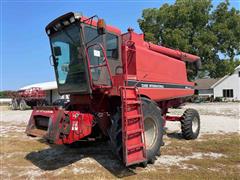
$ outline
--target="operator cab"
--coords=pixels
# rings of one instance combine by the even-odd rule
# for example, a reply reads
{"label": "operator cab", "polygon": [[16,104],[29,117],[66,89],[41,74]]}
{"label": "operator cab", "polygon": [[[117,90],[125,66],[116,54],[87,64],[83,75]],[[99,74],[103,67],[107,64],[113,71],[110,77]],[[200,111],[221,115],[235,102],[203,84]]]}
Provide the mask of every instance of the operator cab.
{"label": "operator cab", "polygon": [[[54,20],[46,27],[46,31],[49,37],[52,53],[52,59],[58,86],[59,94],[90,94],[94,90],[100,88],[112,88],[112,75],[116,75],[116,67],[121,66],[120,55],[120,51],[119,38],[121,33],[120,30],[110,26],[106,26],[104,20],[94,16],[90,18],[86,18],[79,14],[70,12]],[[99,20],[95,22],[94,17]]]}

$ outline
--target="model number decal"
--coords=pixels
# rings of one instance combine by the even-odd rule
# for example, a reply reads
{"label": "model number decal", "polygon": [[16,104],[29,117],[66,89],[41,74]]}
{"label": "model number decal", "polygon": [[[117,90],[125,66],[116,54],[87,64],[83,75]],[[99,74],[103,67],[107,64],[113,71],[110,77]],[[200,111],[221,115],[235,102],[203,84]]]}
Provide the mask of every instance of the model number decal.
{"label": "model number decal", "polygon": [[141,84],[141,87],[146,88],[150,87],[147,85],[149,84]]}
{"label": "model number decal", "polygon": [[193,89],[193,86],[190,86],[178,84],[169,84],[159,83],[143,82],[139,81],[135,81],[129,80],[131,81],[127,81],[127,85],[130,86],[135,86],[145,88],[170,88],[185,89]]}

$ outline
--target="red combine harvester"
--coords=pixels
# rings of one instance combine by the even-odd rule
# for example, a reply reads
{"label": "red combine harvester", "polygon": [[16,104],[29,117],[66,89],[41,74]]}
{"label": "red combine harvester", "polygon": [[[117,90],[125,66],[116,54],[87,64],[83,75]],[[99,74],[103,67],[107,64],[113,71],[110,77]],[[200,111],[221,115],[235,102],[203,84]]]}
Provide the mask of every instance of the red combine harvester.
{"label": "red combine harvester", "polygon": [[13,95],[12,100],[11,106],[12,110],[18,110],[16,109],[25,110],[29,105],[32,109],[35,106],[40,106],[47,105],[46,96],[45,91],[38,87],[34,87],[27,89],[23,90],[19,90],[16,94]]}
{"label": "red combine harvester", "polygon": [[58,88],[59,94],[70,94],[70,103],[66,108],[50,107],[35,108],[32,113],[26,132],[28,135],[41,136],[48,140],[49,143],[62,144],[70,144],[82,140],[94,139],[101,137],[107,137],[111,143],[112,149],[119,159],[121,159],[126,166],[137,164],[141,164],[145,166],[149,163],[154,163],[155,159],[160,153],[160,148],[163,144],[163,130],[166,121],[180,121],[182,125],[182,134],[185,139],[194,139],[198,137],[200,126],[200,120],[198,112],[193,109],[186,110],[182,116],[170,116],[167,109],[184,103],[184,98],[194,94],[194,83],[188,81],[185,61],[199,65],[200,58],[190,54],[156,45],[144,41],[144,36],[129,29],[127,33],[122,34],[120,30],[116,28],[105,24],[104,20],[95,16],[88,18],[76,13],[67,13],[48,24],[46,28],[46,32],[49,37],[52,53],[51,60],[54,67]]}

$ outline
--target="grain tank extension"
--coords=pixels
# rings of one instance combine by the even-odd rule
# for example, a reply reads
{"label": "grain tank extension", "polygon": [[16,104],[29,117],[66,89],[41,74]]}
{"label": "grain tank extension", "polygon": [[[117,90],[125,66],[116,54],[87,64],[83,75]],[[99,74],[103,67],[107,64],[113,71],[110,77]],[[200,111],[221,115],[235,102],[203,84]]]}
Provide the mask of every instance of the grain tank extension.
{"label": "grain tank extension", "polygon": [[186,139],[194,139],[198,137],[200,126],[200,120],[198,112],[193,109],[186,110],[182,116],[171,116],[168,112],[168,108],[179,106],[183,103],[185,98],[194,94],[194,83],[187,81],[186,62],[200,64],[200,58],[194,55],[145,42],[142,34],[135,33],[132,29],[128,29],[128,32],[123,33],[117,28],[112,26],[106,25],[104,20],[94,16],[89,18],[85,17],[80,14],[70,12],[56,19],[47,25],[46,32],[50,40],[50,45],[52,53],[52,62],[55,72],[59,95],[70,94],[70,103],[64,108],[60,108],[51,106],[41,107],[36,107],[33,111],[26,130],[27,135],[40,136],[48,140],[49,143],[60,144],[70,144],[77,141],[102,138],[110,140],[111,148],[116,156],[127,166],[137,164],[141,164],[145,166],[149,163],[154,163],[155,159],[160,153],[160,148],[163,144],[163,131],[166,121],[181,121],[182,136]]}

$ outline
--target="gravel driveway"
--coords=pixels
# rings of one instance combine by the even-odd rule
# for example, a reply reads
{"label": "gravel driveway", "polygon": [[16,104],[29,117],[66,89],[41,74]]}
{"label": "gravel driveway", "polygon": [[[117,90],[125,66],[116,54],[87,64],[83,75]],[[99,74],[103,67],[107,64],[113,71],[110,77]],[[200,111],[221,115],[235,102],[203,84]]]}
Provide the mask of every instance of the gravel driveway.
{"label": "gravel driveway", "polygon": [[[187,104],[180,109],[170,109],[171,114],[181,115],[185,109],[189,108],[193,108],[197,110],[200,114],[201,122],[201,131],[200,129],[201,134],[212,133],[223,133],[236,132],[240,132],[240,103],[202,103],[198,104]],[[6,110],[2,110],[1,117],[1,122],[5,122],[11,126],[15,126],[20,124],[23,125],[27,125],[27,123],[31,114],[31,110],[23,111],[18,111],[20,110],[14,111],[8,110],[4,109]],[[170,132],[180,132],[180,123],[176,122],[167,122],[166,126]],[[6,128],[10,128],[9,127],[1,127],[1,132],[4,132]]]}
{"label": "gravel driveway", "polygon": [[[240,103],[202,103],[198,104],[187,104],[180,109],[171,109],[169,113],[179,115],[183,113],[185,109],[189,108],[193,108],[197,110],[199,112],[201,121],[201,127],[200,132],[201,134],[212,133],[221,133],[240,132]],[[167,124],[166,125],[169,131],[173,131],[177,132],[180,131],[180,123],[176,122],[167,122]]]}
{"label": "gravel driveway", "polygon": [[[124,177],[127,179],[154,179],[158,178],[169,179],[187,179],[197,177],[200,179],[213,179],[226,178],[230,174],[234,180],[237,176],[239,164],[237,148],[239,141],[238,135],[240,127],[240,114],[240,103],[203,103],[199,104],[188,104],[180,109],[170,109],[170,113],[180,115],[188,108],[193,108],[199,111],[201,119],[201,135],[196,141],[187,141],[166,135],[164,137],[165,146],[161,148],[162,155],[156,159],[154,164],[150,164],[145,168],[130,169],[126,168],[112,155],[111,150],[107,143],[97,143],[89,145],[83,145],[78,149],[72,149],[65,146],[50,146],[44,143],[42,139],[28,137],[24,132],[32,111],[31,110],[23,111],[12,111],[2,107],[0,116],[1,122],[0,130],[1,144],[1,149],[0,158],[3,163],[0,169],[0,179],[67,179],[71,177],[71,179],[116,179]],[[173,132],[180,132],[180,124],[177,122],[167,122],[167,126],[169,134]],[[227,144],[234,142],[235,146],[231,150],[226,146],[222,145],[223,141]],[[230,136],[229,133],[235,133],[235,136]],[[215,136],[216,132],[222,135]],[[227,166],[229,169],[225,172]],[[226,147],[225,151],[222,147]]]}

